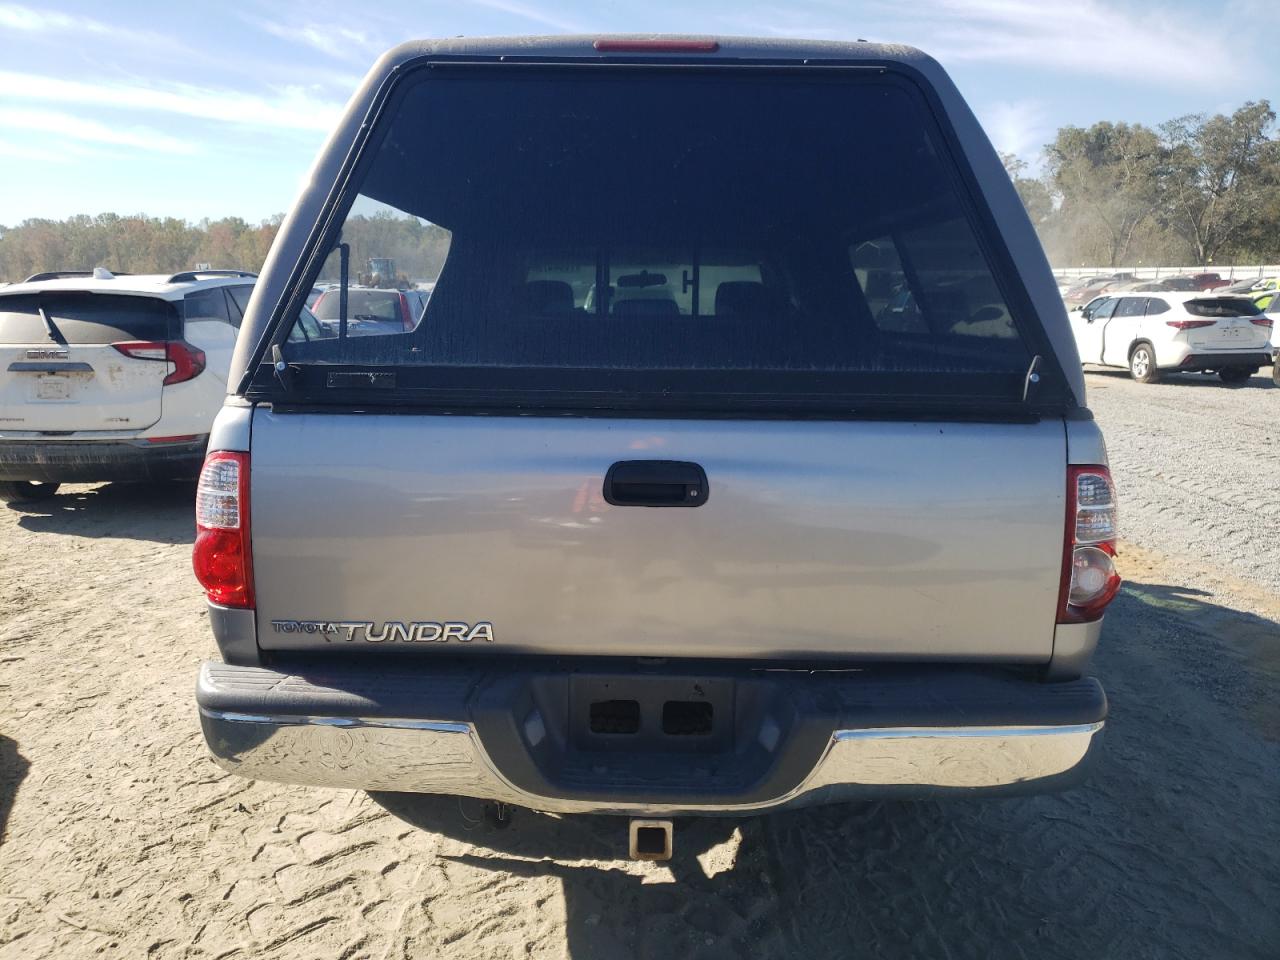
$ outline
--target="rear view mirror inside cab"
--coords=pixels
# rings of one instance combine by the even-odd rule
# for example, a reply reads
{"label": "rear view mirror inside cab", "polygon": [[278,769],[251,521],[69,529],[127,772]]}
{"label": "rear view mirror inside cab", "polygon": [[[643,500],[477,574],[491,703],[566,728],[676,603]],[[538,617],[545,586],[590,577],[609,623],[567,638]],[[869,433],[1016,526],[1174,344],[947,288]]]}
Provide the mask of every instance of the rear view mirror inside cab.
{"label": "rear view mirror inside cab", "polygon": [[667,278],[665,274],[642,271],[639,273],[629,274],[618,277],[616,282],[619,287],[630,288],[642,288],[654,286],[666,286]]}

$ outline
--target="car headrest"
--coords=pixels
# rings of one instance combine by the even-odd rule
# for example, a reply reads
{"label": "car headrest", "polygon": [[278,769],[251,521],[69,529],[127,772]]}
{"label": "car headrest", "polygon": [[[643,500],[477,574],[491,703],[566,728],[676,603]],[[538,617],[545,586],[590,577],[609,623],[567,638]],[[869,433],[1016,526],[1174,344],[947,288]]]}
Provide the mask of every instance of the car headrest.
{"label": "car headrest", "polygon": [[718,285],[715,296],[715,315],[720,316],[733,316],[756,317],[767,315],[771,308],[771,300],[763,283],[755,281],[724,281]]}
{"label": "car headrest", "polygon": [[675,299],[657,298],[652,299],[621,299],[614,302],[611,312],[613,316],[628,317],[673,317],[681,315]]}
{"label": "car headrest", "polygon": [[574,297],[571,285],[566,281],[547,280],[529,281],[525,286],[525,306],[533,314],[554,314],[571,313],[574,308]]}

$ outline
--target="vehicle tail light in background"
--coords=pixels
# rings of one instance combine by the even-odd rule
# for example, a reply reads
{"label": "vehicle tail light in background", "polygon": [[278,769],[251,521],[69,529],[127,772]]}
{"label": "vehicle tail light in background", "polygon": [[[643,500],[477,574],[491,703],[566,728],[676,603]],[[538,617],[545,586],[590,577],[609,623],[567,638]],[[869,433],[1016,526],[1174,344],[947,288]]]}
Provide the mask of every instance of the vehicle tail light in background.
{"label": "vehicle tail light in background", "polygon": [[412,331],[414,328],[414,323],[410,306],[406,295],[402,292],[399,296],[401,314],[402,326],[405,331]]}
{"label": "vehicle tail light in background", "polygon": [[1270,317],[1251,317],[1251,323],[1260,327],[1273,328],[1273,319]]}
{"label": "vehicle tail light in background", "polygon": [[166,342],[142,341],[133,341],[129,342],[116,342],[111,345],[122,354],[137,359],[154,360],[163,361],[167,360],[167,346]]}
{"label": "vehicle tail light in background", "polygon": [[1171,320],[1166,322],[1167,325],[1179,330],[1185,330],[1205,327],[1214,325],[1217,321],[1215,320]]}
{"label": "vehicle tail light in background", "polygon": [[249,454],[237,452],[215,451],[207,455],[199,480],[196,501],[197,536],[193,550],[193,567],[197,578],[212,603],[230,607],[250,608],[254,606],[250,545],[249,482]]}
{"label": "vehicle tail light in background", "polygon": [[173,364],[173,370],[162,380],[163,386],[191,380],[206,368],[206,356],[203,351],[184,341],[129,341],[113,343],[113,347],[122,354],[137,359],[165,361]]}
{"label": "vehicle tail light in background", "polygon": [[183,341],[169,341],[167,345],[167,359],[174,364],[174,370],[162,381],[166,385],[183,382],[194,378],[206,369],[206,356],[203,351]]}
{"label": "vehicle tail light in background", "polygon": [[1117,505],[1114,487],[1107,466],[1068,466],[1068,481],[1063,564],[1057,623],[1080,623],[1098,620],[1120,588],[1121,580],[1115,568],[1117,521]]}

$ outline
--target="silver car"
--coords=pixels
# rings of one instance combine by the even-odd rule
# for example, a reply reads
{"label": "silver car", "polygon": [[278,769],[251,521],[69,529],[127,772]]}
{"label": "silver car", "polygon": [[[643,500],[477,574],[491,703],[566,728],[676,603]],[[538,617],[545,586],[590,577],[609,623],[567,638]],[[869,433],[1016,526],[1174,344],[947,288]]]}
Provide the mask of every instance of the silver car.
{"label": "silver car", "polygon": [[[670,854],[670,815],[742,813],[865,797],[1024,793],[1075,781],[1107,715],[1105,694],[1086,670],[1115,590],[1115,496],[1062,303],[1030,222],[986,137],[941,67],[901,45],[609,37],[428,41],[397,46],[375,65],[317,162],[312,183],[281,230],[246,323],[198,494],[195,562],[223,660],[202,666],[196,696],[207,743],[219,764],[244,776],[335,787],[454,794],[549,811],[630,813],[636,856]],[[375,250],[391,250],[405,274],[435,285],[420,320],[353,331],[351,266]],[[316,278],[337,279],[338,321],[317,322],[304,307]]]}

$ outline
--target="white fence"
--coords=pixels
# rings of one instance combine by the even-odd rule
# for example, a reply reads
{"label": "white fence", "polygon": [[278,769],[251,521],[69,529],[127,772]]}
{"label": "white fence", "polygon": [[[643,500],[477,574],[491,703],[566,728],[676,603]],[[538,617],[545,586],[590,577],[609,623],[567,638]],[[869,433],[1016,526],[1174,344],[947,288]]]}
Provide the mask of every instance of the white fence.
{"label": "white fence", "polygon": [[1131,274],[1140,279],[1157,279],[1171,276],[1204,273],[1218,273],[1221,277],[1233,280],[1242,280],[1252,277],[1273,277],[1280,276],[1280,265],[1207,266],[1162,266],[1150,267],[1141,265],[1109,267],[1103,266],[1088,267],[1054,268],[1054,275],[1068,277],[1107,276],[1118,273]]}

